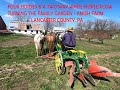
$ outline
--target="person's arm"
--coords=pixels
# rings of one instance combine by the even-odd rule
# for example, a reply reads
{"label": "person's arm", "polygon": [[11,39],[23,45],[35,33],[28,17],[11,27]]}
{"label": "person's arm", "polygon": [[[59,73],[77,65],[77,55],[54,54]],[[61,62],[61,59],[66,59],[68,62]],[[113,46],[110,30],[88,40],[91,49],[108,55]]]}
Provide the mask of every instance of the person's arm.
{"label": "person's arm", "polygon": [[75,35],[75,41],[76,39],[76,33]]}
{"label": "person's arm", "polygon": [[76,33],[75,35],[75,44],[76,42]]}
{"label": "person's arm", "polygon": [[62,41],[66,40],[65,39],[65,35],[67,34],[64,34],[63,38],[62,36]]}

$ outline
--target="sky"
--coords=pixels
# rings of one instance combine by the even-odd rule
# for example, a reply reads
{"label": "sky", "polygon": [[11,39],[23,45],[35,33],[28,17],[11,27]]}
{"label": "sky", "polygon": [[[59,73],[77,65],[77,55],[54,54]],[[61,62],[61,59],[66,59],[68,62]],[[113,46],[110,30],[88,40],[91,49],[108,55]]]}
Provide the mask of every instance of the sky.
{"label": "sky", "polygon": [[[112,5],[112,9],[85,9],[86,8],[80,9],[81,8],[75,9],[77,8],[70,9],[68,8],[64,9],[60,9],[56,8],[58,9],[53,8],[55,9],[50,9],[47,7],[43,9],[17,9],[18,12],[18,10],[21,11],[37,11],[39,10],[44,12],[45,11],[50,11],[48,12],[55,11],[69,11],[73,13],[77,13],[79,11],[103,11],[104,13],[104,15],[100,16],[97,15],[97,16],[91,14],[91,15],[86,16],[76,15],[76,14],[64,16],[60,15],[53,15],[55,14],[47,16],[43,15],[32,15],[29,17],[34,18],[44,18],[48,17],[53,18],[82,18],[84,22],[85,21],[88,20],[105,19],[110,19],[115,21],[120,22],[120,0],[0,0],[0,17],[1,15],[3,19],[7,25],[7,27],[12,19],[13,21],[15,16],[8,15],[8,11],[15,11],[15,9],[8,9],[8,4],[28,4],[45,5],[52,4],[57,5],[61,4],[65,5],[69,5],[74,4],[74,5],[79,4],[85,5],[90,4],[95,4],[99,5],[101,4],[108,5],[106,4]],[[75,27],[76,26],[78,22],[67,22],[65,27],[71,26]],[[42,22],[41,24],[43,24]]]}

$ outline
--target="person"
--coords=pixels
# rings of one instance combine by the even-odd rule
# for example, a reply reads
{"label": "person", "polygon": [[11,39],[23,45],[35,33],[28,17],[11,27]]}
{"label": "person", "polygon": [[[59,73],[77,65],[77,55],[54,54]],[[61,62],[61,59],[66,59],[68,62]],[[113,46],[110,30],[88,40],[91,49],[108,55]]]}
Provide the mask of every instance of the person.
{"label": "person", "polygon": [[74,49],[74,48],[76,45],[76,34],[72,32],[74,32],[74,31],[73,27],[69,26],[71,27],[68,27],[67,31],[62,38],[62,50],[64,51]]}

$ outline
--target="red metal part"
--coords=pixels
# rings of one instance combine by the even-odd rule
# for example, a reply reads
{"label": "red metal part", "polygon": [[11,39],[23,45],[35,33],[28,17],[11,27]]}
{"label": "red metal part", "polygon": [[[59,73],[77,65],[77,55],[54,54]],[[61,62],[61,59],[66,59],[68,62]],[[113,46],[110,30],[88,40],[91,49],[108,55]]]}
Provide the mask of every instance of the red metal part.
{"label": "red metal part", "polygon": [[[69,79],[68,82],[70,86],[72,86],[74,82],[75,78],[75,76],[73,74],[75,70],[76,67],[73,61],[69,61],[65,62],[65,67],[70,67],[69,75]],[[85,86],[89,85],[88,84],[83,74],[81,72],[80,74],[76,76],[76,77],[80,79]]]}
{"label": "red metal part", "polygon": [[111,76],[116,77],[120,77],[120,73],[115,73],[108,69],[108,68],[97,65],[96,61],[95,60],[91,60],[90,62],[90,66],[88,70],[88,72],[94,76],[101,77]]}
{"label": "red metal part", "polygon": [[65,67],[71,66],[69,67],[71,67],[70,70],[69,74],[69,78],[68,82],[71,87],[74,82],[74,78],[73,73],[75,70],[75,66],[73,61],[68,61],[66,62],[65,63]]}
{"label": "red metal part", "polygon": [[74,82],[76,77],[80,79],[82,81],[83,85],[87,86],[88,85],[87,80],[91,82],[89,83],[92,83],[95,87],[96,84],[94,80],[91,75],[99,77],[104,77],[109,76],[120,77],[120,73],[115,73],[108,69],[108,68],[97,65],[96,61],[94,60],[90,60],[90,65],[89,63],[90,66],[88,70],[88,73],[82,73],[82,72],[78,75],[75,77],[73,74],[75,70],[76,67],[73,61],[69,61],[65,62],[65,67],[70,67],[69,75],[69,79],[68,82],[70,86],[72,86]]}
{"label": "red metal part", "polygon": [[83,74],[81,72],[78,76],[78,77],[82,82],[84,86],[87,86],[88,84]]}

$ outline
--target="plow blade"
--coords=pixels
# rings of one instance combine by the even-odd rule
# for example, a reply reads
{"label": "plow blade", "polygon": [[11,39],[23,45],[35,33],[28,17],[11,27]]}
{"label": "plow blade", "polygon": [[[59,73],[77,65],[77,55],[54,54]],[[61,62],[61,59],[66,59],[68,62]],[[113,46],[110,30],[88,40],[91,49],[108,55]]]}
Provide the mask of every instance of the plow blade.
{"label": "plow blade", "polygon": [[[96,84],[96,82],[95,81],[90,74],[86,73],[82,73],[84,74],[80,73],[78,76],[79,80],[80,79],[82,83],[85,87],[88,86],[88,83],[89,81],[94,87]],[[88,81],[88,82],[87,82],[87,81]]]}
{"label": "plow blade", "polygon": [[82,83],[85,87],[89,85],[88,84],[83,74],[81,72],[78,76],[79,80],[80,79]]}
{"label": "plow blade", "polygon": [[84,74],[86,73],[83,74],[87,81],[88,80],[94,87],[96,84],[96,83],[92,76],[89,74]]}
{"label": "plow blade", "polygon": [[120,73],[115,73],[108,69],[108,68],[100,66],[96,64],[95,60],[91,60],[90,62],[90,66],[88,70],[88,72],[94,76],[101,77],[111,76],[116,77],[120,77]]}

